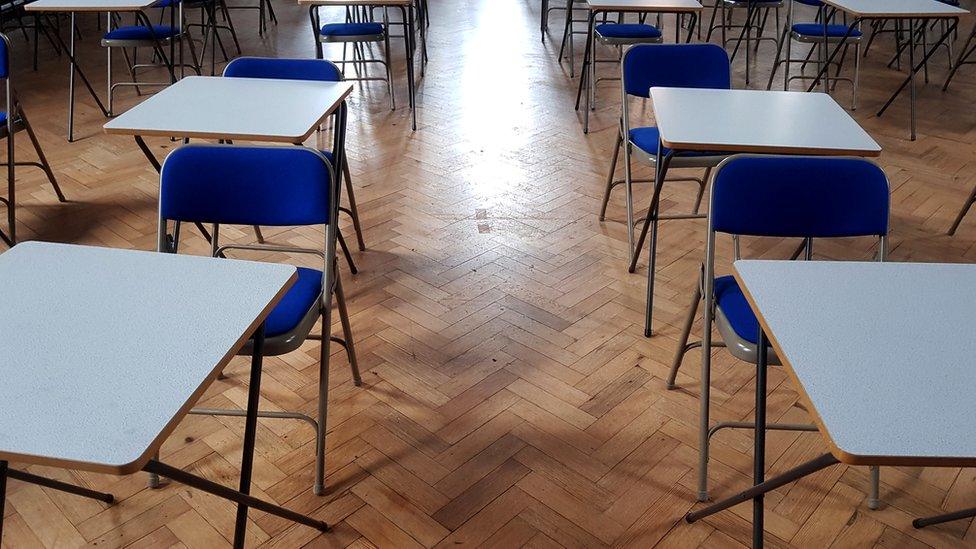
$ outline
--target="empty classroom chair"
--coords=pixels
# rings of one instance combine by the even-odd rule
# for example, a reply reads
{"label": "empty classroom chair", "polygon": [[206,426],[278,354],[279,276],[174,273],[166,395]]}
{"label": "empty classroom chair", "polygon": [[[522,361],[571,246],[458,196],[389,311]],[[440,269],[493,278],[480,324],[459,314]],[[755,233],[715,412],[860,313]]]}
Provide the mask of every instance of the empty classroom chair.
{"label": "empty classroom chair", "polygon": [[[319,495],[324,491],[330,352],[330,342],[335,341],[345,348],[356,386],[361,382],[341,281],[336,264],[338,189],[332,164],[321,151],[303,147],[218,145],[190,144],[173,151],[165,160],[160,175],[159,251],[176,253],[179,245],[179,223],[199,222],[213,225],[211,254],[219,258],[232,251],[311,255],[322,268],[299,267],[297,281],[270,314],[266,321],[264,356],[277,356],[296,350],[308,339],[320,339],[318,405],[316,417],[290,412],[259,412],[260,417],[301,419],[316,427],[316,450],[314,492]],[[323,249],[314,249],[262,244],[219,244],[219,230],[221,224],[276,226],[324,226]],[[333,295],[335,297],[343,332],[343,338],[331,337]],[[242,415],[240,410],[197,409],[194,413],[218,415]],[[317,320],[322,328],[319,337],[310,333]],[[169,237],[168,222],[177,222],[173,236]],[[252,348],[247,344],[241,354],[251,354]]]}
{"label": "empty classroom chair", "polygon": [[[875,237],[879,239],[877,260],[885,260],[889,218],[889,185],[884,172],[873,162],[856,158],[738,155],[723,161],[715,170],[712,183],[705,257],[700,283],[693,294],[691,307],[685,321],[667,383],[669,388],[674,388],[677,374],[686,353],[697,347],[702,348],[700,431],[699,501],[708,499],[708,464],[710,437],[723,428],[755,429],[752,422],[728,421],[712,424],[710,417],[710,380],[712,347],[724,347],[735,357],[754,365],[756,360],[759,323],[733,276],[715,276],[716,234],[727,234],[733,237],[735,260],[740,259],[740,237],[803,238],[805,259],[812,259],[815,239],[850,237]],[[701,342],[687,343],[701,301],[704,317]],[[816,430],[813,425],[769,424],[770,429],[793,430]],[[874,469],[869,506],[877,506],[878,476]],[[712,343],[712,325],[717,328],[722,341]],[[780,364],[771,348],[768,352],[770,364]]]}

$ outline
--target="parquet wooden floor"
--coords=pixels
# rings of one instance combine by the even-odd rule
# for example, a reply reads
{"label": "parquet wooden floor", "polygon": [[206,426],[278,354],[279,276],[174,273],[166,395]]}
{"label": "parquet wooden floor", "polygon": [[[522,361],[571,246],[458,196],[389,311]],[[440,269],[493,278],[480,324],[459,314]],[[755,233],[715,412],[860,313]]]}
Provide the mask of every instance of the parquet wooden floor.
{"label": "parquet wooden floor", "polygon": [[[749,543],[750,510],[744,505],[689,526],[680,517],[694,505],[698,356],[692,352],[673,392],[663,387],[681,320],[702,257],[704,224],[677,220],[663,224],[657,302],[658,336],[642,337],[644,269],[627,274],[622,195],[613,196],[607,223],[596,220],[620,101],[616,83],[602,83],[589,137],[572,109],[576,83],[556,61],[557,38],[540,43],[536,0],[431,0],[430,63],[419,87],[419,131],[409,131],[401,45],[395,45],[399,110],[390,113],[383,85],[360,86],[351,99],[348,151],[369,250],[354,254],[362,272],[344,278],[366,384],[354,387],[344,355],[333,355],[327,496],[311,495],[313,434],[304,423],[261,421],[254,481],[258,495],[335,523],[327,535],[252,511],[248,544],[272,547],[412,547],[421,546],[558,547],[740,547]],[[103,117],[79,91],[77,143],[65,143],[66,61],[42,43],[40,71],[29,70],[29,45],[15,32],[15,83],[70,201],[60,205],[40,174],[21,169],[19,183],[21,237],[154,250],[157,177],[131,140],[102,134]],[[976,213],[953,238],[943,234],[976,179],[976,66],[963,67],[948,94],[939,90],[947,67],[944,54],[933,58],[931,85],[919,85],[919,140],[908,142],[908,102],[901,98],[882,119],[873,114],[902,75],[883,66],[894,45],[888,35],[876,43],[863,65],[860,122],[885,148],[880,160],[892,183],[892,260],[955,261],[976,260]],[[972,470],[883,468],[881,509],[866,508],[867,471],[835,466],[767,496],[767,540],[773,547],[942,547],[976,545],[976,527],[966,520],[920,531],[910,527],[911,518],[976,504],[976,474]],[[34,467],[40,473],[113,492],[121,501],[112,507],[12,480],[5,515],[4,547],[213,547],[226,545],[232,534],[233,505],[176,484],[149,491],[143,474],[123,478]],[[163,447],[163,460],[227,484],[236,484],[243,422],[232,418],[189,417]],[[266,361],[263,409],[314,410],[317,344],[309,343],[296,353]],[[259,39],[254,12],[234,12],[246,54],[307,57],[314,54],[306,12],[289,2],[275,2],[280,23]],[[713,410],[720,420],[752,417],[753,368],[715,350]],[[727,495],[749,483],[752,439],[747,432],[724,432],[715,438],[711,471],[713,496]],[[776,432],[769,435],[769,469],[776,474],[824,449],[819,435]],[[247,363],[238,359],[204,399],[207,406],[243,406]],[[806,413],[781,370],[771,370],[770,417],[802,421]],[[82,17],[81,57],[100,92],[104,86],[104,62],[92,16]],[[818,245],[818,257],[866,258],[872,242],[845,241]],[[795,242],[744,241],[747,256],[784,257]],[[266,230],[269,240],[299,244],[322,240],[311,230]],[[665,190],[664,210],[688,208],[694,194],[679,183]],[[764,43],[756,61],[754,85],[765,85],[773,51]],[[187,249],[206,254],[202,239],[187,230]],[[919,382],[938,372],[939,364],[919,364]],[[163,156],[174,144],[157,138],[149,146]],[[139,101],[129,89],[119,96],[122,109]],[[249,240],[251,232],[227,230],[227,237]],[[742,59],[736,61],[736,86],[743,85]],[[846,106],[850,94],[842,85],[835,95]],[[720,269],[727,269],[729,248],[722,248]],[[19,154],[32,154],[21,137]],[[963,20],[963,38],[974,21]]]}

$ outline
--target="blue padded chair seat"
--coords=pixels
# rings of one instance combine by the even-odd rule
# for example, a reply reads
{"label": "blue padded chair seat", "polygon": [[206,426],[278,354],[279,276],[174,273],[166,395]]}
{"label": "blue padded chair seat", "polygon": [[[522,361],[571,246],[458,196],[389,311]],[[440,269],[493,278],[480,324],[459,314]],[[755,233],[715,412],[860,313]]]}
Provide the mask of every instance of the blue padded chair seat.
{"label": "blue padded chair seat", "polygon": [[2,111],[0,111],[0,126],[5,126],[7,122],[7,113]]}
{"label": "blue padded chair seat", "polygon": [[356,36],[379,35],[383,33],[383,25],[380,23],[332,23],[322,26],[320,33],[324,36]]}
{"label": "blue padded chair seat", "polygon": [[299,267],[297,271],[298,279],[266,319],[266,337],[278,336],[288,332],[298,326],[309,311],[315,304],[321,294],[323,273],[319,270],[309,268]]}
{"label": "blue padded chair seat", "polygon": [[[820,23],[799,23],[793,25],[792,29],[794,33],[802,36],[819,37],[823,37],[824,31],[824,26]],[[830,38],[842,38],[846,35],[849,27],[842,24],[827,24],[827,36]],[[862,37],[861,30],[855,29],[851,32],[850,37],[855,38]]]}
{"label": "blue padded chair seat", "polygon": [[[640,127],[630,129],[629,134],[630,141],[636,146],[650,155],[656,155],[659,142],[659,133],[657,127]],[[722,156],[728,153],[696,152],[684,151],[680,153],[680,157],[705,156]],[[661,155],[663,156],[670,152],[670,148],[664,147],[661,151]]]}
{"label": "blue padded chair seat", "polygon": [[737,335],[741,338],[755,345],[758,340],[759,324],[742,292],[733,276],[724,276],[714,279],[713,291],[716,307],[720,309]]}
{"label": "blue padded chair seat", "polygon": [[[132,25],[119,27],[107,33],[103,37],[104,40],[143,40],[150,41],[154,38],[148,27],[141,25]],[[166,39],[178,35],[179,31],[177,28],[166,25],[153,25],[152,34],[153,32],[158,40]]]}
{"label": "blue padded chair seat", "polygon": [[605,38],[632,39],[640,38],[651,39],[662,38],[662,32],[657,28],[652,25],[645,24],[609,23],[606,23],[595,26],[595,31]]}

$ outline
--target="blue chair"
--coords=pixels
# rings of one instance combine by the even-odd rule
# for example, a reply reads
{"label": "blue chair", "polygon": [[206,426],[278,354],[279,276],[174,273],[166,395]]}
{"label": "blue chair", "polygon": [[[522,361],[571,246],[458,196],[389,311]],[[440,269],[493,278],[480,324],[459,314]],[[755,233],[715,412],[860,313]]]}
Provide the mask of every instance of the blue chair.
{"label": "blue chair", "polygon": [[[649,99],[651,86],[730,89],[731,75],[728,56],[724,49],[714,44],[660,44],[633,46],[625,51],[621,62],[622,80],[622,111],[618,134],[612,157],[599,217],[604,222],[611,192],[616,185],[624,184],[626,189],[627,231],[631,266],[633,267],[639,251],[635,248],[633,183],[655,182],[653,180],[636,180],[632,178],[631,157],[635,156],[644,163],[654,167],[657,162],[659,139],[657,127],[630,127],[629,97]],[[673,157],[670,166],[676,168],[705,168],[704,178],[672,178],[668,181],[698,181],[699,189],[692,216],[697,216],[710,169],[719,164],[725,155],[700,154]],[[624,149],[624,180],[613,180],[620,149],[624,142],[624,135],[627,139]]]}
{"label": "blue chair", "polygon": [[[178,11],[175,17],[176,25],[162,24],[152,24],[147,15],[137,11],[135,25],[121,25],[117,14],[108,13],[107,32],[102,36],[101,45],[106,48],[107,56],[108,114],[113,114],[113,102],[115,89],[120,86],[135,87],[138,91],[141,86],[168,86],[172,82],[139,82],[137,74],[140,69],[156,68],[162,65],[156,62],[139,63],[137,57],[139,48],[147,48],[161,59],[163,66],[173,70],[174,78],[177,67],[182,72],[186,65],[201,75],[201,66],[196,54],[195,46],[184,29],[183,12],[183,3],[178,0],[161,0],[151,7],[162,9],[174,9],[174,2]],[[112,48],[121,48],[131,78],[130,82],[113,82]],[[188,65],[183,63],[182,42],[188,42],[192,62]],[[169,59],[168,48],[174,42],[179,43],[178,59]],[[132,48],[132,59],[129,58],[126,48]]]}
{"label": "blue chair", "polygon": [[[179,245],[179,224],[188,222],[213,224],[211,255],[221,257],[233,250],[313,255],[322,261],[322,269],[299,267],[297,281],[267,318],[264,356],[276,356],[296,350],[308,339],[321,339],[318,413],[315,419],[299,413],[258,413],[262,417],[302,419],[316,427],[316,453],[315,494],[321,494],[324,489],[326,423],[328,407],[330,341],[335,341],[345,348],[351,366],[354,384],[362,385],[342,287],[336,263],[338,193],[331,161],[319,151],[304,147],[249,146],[192,144],[177,148],[166,158],[161,170],[158,251],[176,253]],[[219,244],[219,229],[222,224],[277,226],[325,226],[324,250],[255,244]],[[331,337],[333,293],[336,300],[344,338]],[[202,414],[239,415],[239,411],[197,410]],[[309,333],[317,320],[321,320],[321,336],[313,336]],[[177,223],[173,236],[169,236],[168,226],[171,221]],[[252,350],[249,343],[240,353],[248,356]]]}
{"label": "blue chair", "polygon": [[[696,287],[667,383],[669,389],[675,387],[675,379],[685,354],[693,348],[702,347],[700,438],[699,501],[708,499],[707,471],[710,436],[724,428],[755,428],[752,422],[727,421],[712,425],[709,418],[711,352],[713,346],[724,346],[734,357],[756,364],[759,324],[733,276],[715,276],[716,233],[733,235],[733,259],[739,259],[739,237],[803,238],[805,259],[812,259],[814,238],[877,237],[879,241],[877,259],[884,261],[889,223],[889,185],[884,172],[873,162],[854,158],[738,155],[725,160],[716,168],[712,182],[705,257],[700,285]],[[689,344],[687,340],[704,295],[702,341]],[[770,424],[771,429],[798,430],[816,430],[812,425]],[[872,493],[868,503],[874,508],[877,501],[877,473],[874,469]],[[717,327],[722,341],[712,344],[712,323]],[[774,352],[768,349],[769,364],[780,364]]]}
{"label": "blue chair", "polygon": [[[388,9],[383,7],[382,23],[373,21],[371,11],[366,7],[347,7],[345,23],[327,23],[318,28],[318,7],[314,6],[310,9],[313,28],[317,38],[316,49],[318,59],[324,58],[323,43],[337,43],[343,46],[342,60],[332,60],[344,69],[347,64],[352,64],[357,76],[345,78],[351,81],[381,81],[386,82],[391,103],[391,111],[396,108],[392,77],[391,56]],[[366,44],[384,43],[384,58],[366,57]],[[368,64],[381,64],[385,70],[385,77],[369,75]],[[346,60],[347,46],[352,45],[352,60]]]}
{"label": "blue chair", "polygon": [[[626,13],[619,13],[617,17],[617,22],[607,21],[594,25],[592,45],[589,49],[589,59],[585,60],[584,67],[585,74],[582,79],[581,85],[585,85],[586,101],[587,108],[584,113],[584,133],[588,133],[590,111],[596,109],[596,92],[597,84],[602,80],[616,80],[620,78],[597,78],[597,67],[599,63],[619,63],[623,47],[639,44],[655,44],[663,42],[663,34],[658,27],[644,22],[646,14],[642,14],[637,22],[625,22]],[[608,59],[598,59],[596,51],[596,44],[601,44],[615,49],[618,54]]]}
{"label": "blue chair", "polygon": [[[788,91],[791,80],[814,80],[817,76],[790,75],[791,64],[801,64],[801,72],[808,63],[812,63],[819,74],[823,65],[820,59],[827,59],[831,52],[829,46],[844,40],[845,46],[838,61],[833,62],[836,66],[836,74],[827,79],[827,84],[834,83],[831,89],[836,86],[836,81],[846,81],[852,85],[852,110],[856,109],[859,77],[860,53],[860,45],[863,35],[860,29],[856,28],[848,35],[848,24],[828,22],[825,41],[824,32],[823,17],[827,17],[827,11],[821,0],[793,0],[790,5],[786,21],[778,44],[773,66],[766,89],[770,89],[779,65],[784,65],[784,80],[783,89]],[[816,22],[796,23],[795,10],[797,3],[816,8],[818,13]],[[854,77],[840,77],[840,73],[850,45],[854,45]],[[792,58],[792,45],[793,41],[805,44],[811,44],[811,50],[806,58]],[[780,57],[785,44],[785,57]],[[814,50],[818,50],[818,56],[813,56]]]}
{"label": "blue chair", "polygon": [[[247,57],[241,57],[233,60],[225,67],[223,77],[234,77],[259,78],[336,82],[343,81],[343,73],[333,62],[319,59],[290,59]],[[362,252],[366,249],[348,164],[343,155],[341,166],[336,166],[336,159],[331,151],[321,151],[337,169],[339,180],[344,180],[349,202],[349,209],[340,206],[340,211],[346,212],[352,219],[357,238],[359,248]],[[339,243],[354,274],[355,267],[350,253],[340,231]],[[345,133],[345,128],[340,129]]]}
{"label": "blue chair", "polygon": [[[9,247],[17,243],[16,228],[16,209],[15,166],[31,166],[43,169],[60,202],[67,201],[44,154],[37,138],[18,99],[12,84],[10,74],[10,42],[5,34],[0,33],[0,77],[5,89],[5,108],[0,114],[0,138],[7,139],[7,197],[0,197],[0,204],[6,206],[8,223],[7,232],[0,230],[0,237]],[[15,158],[14,135],[25,130],[32,143],[38,158],[38,162],[18,162]]]}

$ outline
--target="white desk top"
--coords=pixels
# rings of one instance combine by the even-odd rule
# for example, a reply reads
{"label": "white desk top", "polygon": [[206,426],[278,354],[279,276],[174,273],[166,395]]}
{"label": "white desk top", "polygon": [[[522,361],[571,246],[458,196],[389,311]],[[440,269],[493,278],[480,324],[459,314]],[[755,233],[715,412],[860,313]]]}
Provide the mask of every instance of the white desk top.
{"label": "white desk top", "polygon": [[954,17],[967,14],[966,10],[934,0],[822,0],[827,4],[847,13],[857,16],[876,18],[887,17]]}
{"label": "white desk top", "polygon": [[180,80],[105,124],[104,129],[108,134],[216,139],[230,139],[269,142],[300,143],[306,140],[351,92],[352,86],[349,82],[324,82],[292,80],[192,76]]}
{"label": "white desk top", "polygon": [[0,255],[0,279],[5,289],[0,318],[0,459],[117,474],[138,472],[298,276],[293,266],[27,241]]}
{"label": "white desk top", "polygon": [[590,10],[611,11],[633,11],[674,13],[679,12],[691,12],[700,11],[704,8],[698,0],[587,0]]}
{"label": "white desk top", "polygon": [[775,348],[807,401],[834,456],[844,463],[864,465],[915,465],[976,466],[976,397],[976,328],[973,323],[973,305],[976,301],[976,265],[956,264],[878,263],[809,261],[736,261],[735,275]]}
{"label": "white desk top", "polygon": [[663,142],[667,147],[679,150],[796,154],[878,156],[882,148],[827,94],[802,92],[668,88],[654,87],[650,90],[656,122]]}
{"label": "white desk top", "polygon": [[50,12],[98,12],[121,11],[139,11],[149,7],[158,0],[37,0],[24,6],[26,11]]}

